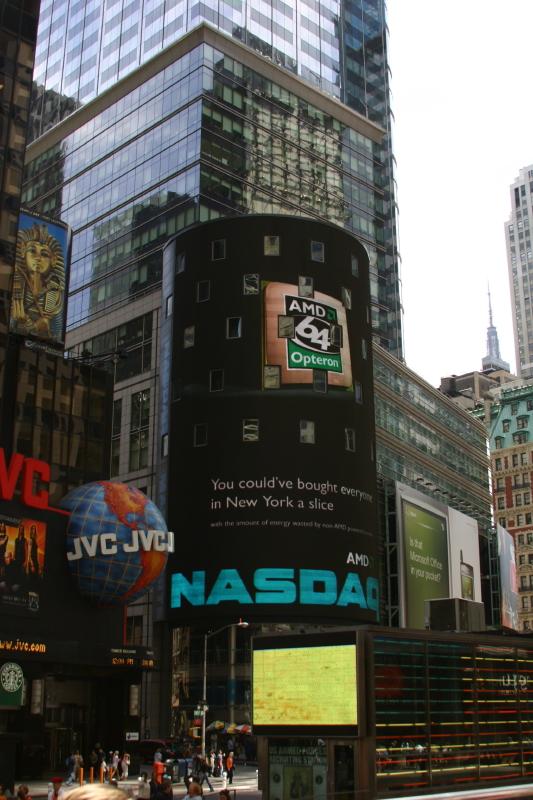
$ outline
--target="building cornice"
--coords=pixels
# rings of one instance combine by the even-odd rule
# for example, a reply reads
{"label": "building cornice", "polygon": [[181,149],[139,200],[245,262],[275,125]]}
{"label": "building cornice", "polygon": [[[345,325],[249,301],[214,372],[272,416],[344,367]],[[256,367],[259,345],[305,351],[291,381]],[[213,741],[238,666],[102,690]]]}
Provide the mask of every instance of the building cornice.
{"label": "building cornice", "polygon": [[205,23],[201,23],[174,43],[143,64],[91,101],[81,107],[29,145],[26,151],[26,160],[32,160],[48,150],[151,78],[201,44],[207,44],[221,51],[280,86],[295,94],[359,133],[380,144],[385,133],[383,128],[298,76],[278,66],[246,45],[224,34]]}

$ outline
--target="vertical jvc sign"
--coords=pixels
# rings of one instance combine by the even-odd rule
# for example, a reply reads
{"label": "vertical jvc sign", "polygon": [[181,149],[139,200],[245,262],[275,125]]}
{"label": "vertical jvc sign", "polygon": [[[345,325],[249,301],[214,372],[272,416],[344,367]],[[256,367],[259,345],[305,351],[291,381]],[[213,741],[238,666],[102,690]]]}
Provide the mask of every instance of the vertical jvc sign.
{"label": "vertical jvc sign", "polygon": [[50,466],[45,462],[31,458],[27,458],[17,453],[13,454],[7,463],[4,449],[0,447],[0,500],[8,501],[13,499],[17,486],[20,486],[21,500],[27,506],[44,509],[49,507],[49,494],[48,489],[35,489],[36,479],[48,485],[50,478]]}

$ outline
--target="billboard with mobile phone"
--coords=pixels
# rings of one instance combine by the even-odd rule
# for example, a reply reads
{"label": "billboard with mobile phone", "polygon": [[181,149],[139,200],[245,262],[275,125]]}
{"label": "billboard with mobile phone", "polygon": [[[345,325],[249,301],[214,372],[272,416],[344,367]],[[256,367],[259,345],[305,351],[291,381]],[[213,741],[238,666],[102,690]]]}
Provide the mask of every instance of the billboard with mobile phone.
{"label": "billboard with mobile phone", "polygon": [[409,487],[397,483],[397,526],[400,560],[401,625],[405,627],[425,628],[424,604],[426,600],[452,598],[481,602],[480,560],[479,553],[478,526],[476,520]]}

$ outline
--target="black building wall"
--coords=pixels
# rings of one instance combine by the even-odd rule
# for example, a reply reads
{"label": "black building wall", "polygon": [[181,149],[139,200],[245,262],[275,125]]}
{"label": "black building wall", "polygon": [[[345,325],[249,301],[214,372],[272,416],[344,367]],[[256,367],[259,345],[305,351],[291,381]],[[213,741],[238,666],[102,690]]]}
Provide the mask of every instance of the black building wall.
{"label": "black building wall", "polygon": [[[378,611],[377,523],[368,260],[364,247],[346,231],[314,220],[276,216],[252,216],[205,223],[182,233],[169,245],[174,256],[164,260],[175,272],[173,296],[163,298],[168,317],[172,319],[172,354],[169,429],[162,413],[162,454],[168,451],[169,469],[167,519],[178,540],[170,571],[170,618],[175,625],[216,616],[233,619],[242,615],[248,620],[377,621]],[[278,325],[292,324],[295,330],[281,337]],[[170,331],[170,319],[163,323],[163,350]],[[298,358],[307,368],[292,368]]]}

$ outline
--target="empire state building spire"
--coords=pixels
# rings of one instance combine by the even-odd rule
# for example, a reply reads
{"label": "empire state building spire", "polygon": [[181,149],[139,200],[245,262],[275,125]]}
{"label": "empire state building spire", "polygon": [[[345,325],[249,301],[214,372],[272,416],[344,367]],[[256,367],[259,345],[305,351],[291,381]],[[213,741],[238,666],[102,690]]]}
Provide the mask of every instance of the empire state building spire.
{"label": "empire state building spire", "polygon": [[489,315],[489,325],[487,329],[487,354],[482,360],[482,370],[497,370],[501,369],[509,371],[510,365],[501,358],[498,336],[496,328],[493,323],[490,289],[490,285],[488,289]]}

